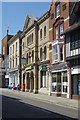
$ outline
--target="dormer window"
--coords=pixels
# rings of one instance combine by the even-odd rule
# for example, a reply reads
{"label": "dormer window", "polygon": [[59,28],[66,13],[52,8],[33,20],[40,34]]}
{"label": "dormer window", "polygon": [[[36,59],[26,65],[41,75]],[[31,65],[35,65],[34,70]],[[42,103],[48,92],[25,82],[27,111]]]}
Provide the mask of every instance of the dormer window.
{"label": "dormer window", "polygon": [[56,17],[57,19],[60,15],[60,4],[56,6]]}

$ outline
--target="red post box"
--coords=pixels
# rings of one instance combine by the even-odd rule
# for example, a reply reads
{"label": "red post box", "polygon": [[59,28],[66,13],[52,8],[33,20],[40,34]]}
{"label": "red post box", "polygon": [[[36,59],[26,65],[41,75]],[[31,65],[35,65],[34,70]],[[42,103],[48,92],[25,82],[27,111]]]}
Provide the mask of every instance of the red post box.
{"label": "red post box", "polygon": [[22,89],[24,92],[25,90],[25,84],[23,82]]}

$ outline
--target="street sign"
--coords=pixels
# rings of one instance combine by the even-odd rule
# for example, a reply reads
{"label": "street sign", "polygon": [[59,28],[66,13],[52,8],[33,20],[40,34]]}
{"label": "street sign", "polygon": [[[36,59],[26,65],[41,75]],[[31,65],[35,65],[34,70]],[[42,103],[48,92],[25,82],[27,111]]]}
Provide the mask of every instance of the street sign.
{"label": "street sign", "polygon": [[42,71],[47,71],[47,65],[42,65]]}

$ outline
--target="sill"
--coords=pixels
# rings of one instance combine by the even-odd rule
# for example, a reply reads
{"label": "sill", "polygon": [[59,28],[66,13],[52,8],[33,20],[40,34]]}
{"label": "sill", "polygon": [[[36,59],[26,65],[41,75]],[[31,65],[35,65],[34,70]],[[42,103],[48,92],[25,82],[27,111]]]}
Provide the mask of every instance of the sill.
{"label": "sill", "polygon": [[34,43],[32,41],[29,45],[28,43],[27,46],[29,46]]}
{"label": "sill", "polygon": [[44,36],[44,40],[46,37],[47,36]]}
{"label": "sill", "polygon": [[56,17],[56,20],[60,18],[60,15]]}

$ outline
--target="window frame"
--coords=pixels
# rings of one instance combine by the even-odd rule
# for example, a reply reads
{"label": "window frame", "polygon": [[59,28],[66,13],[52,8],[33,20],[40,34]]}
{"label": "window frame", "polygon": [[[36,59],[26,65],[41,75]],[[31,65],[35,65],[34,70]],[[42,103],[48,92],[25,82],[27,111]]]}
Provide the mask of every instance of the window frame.
{"label": "window frame", "polygon": [[[56,17],[57,19],[60,15],[60,5],[59,3],[56,7]],[[59,9],[58,11],[58,7],[59,5]],[[59,12],[59,16],[58,14]]]}

